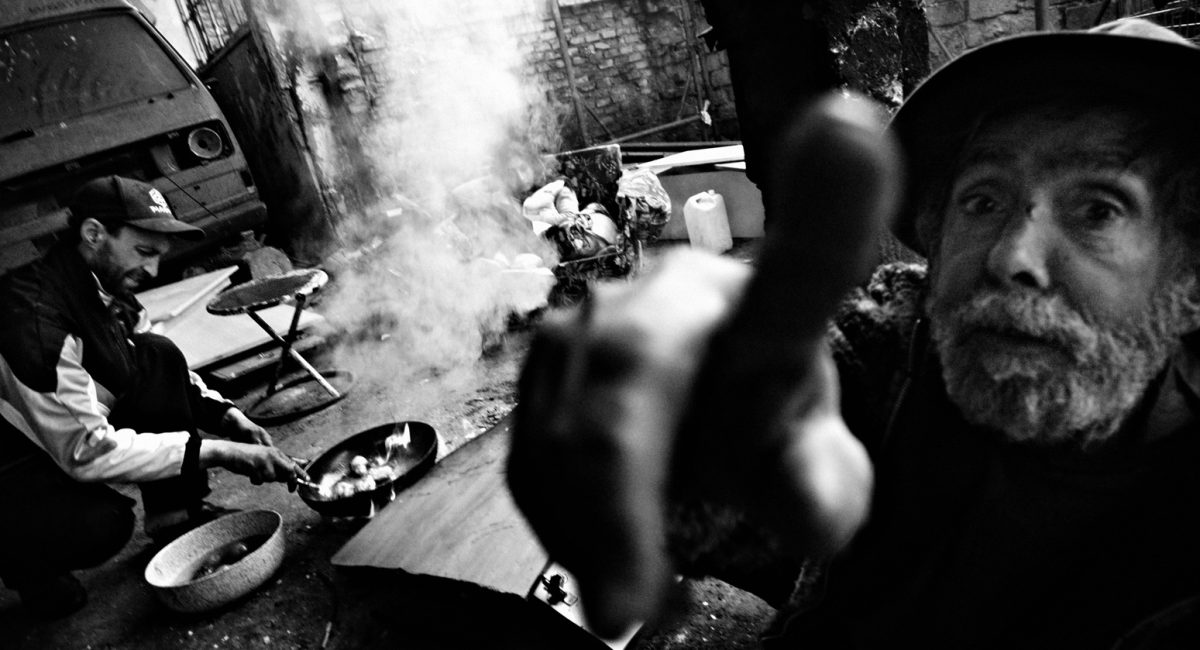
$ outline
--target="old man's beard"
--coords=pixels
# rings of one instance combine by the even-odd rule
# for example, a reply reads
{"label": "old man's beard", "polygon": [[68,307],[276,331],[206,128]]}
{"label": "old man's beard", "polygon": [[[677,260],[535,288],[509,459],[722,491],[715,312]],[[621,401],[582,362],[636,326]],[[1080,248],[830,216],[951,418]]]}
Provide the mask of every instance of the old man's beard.
{"label": "old man's beard", "polygon": [[1018,291],[982,293],[965,304],[947,304],[934,297],[930,302],[931,323],[948,394],[969,422],[999,431],[1009,440],[1050,445],[1073,444],[1087,450],[1109,439],[1118,431],[1178,343],[1180,335],[1195,328],[1199,311],[1196,276],[1189,275],[1159,290],[1146,311],[1128,323],[1107,325],[1070,307],[1062,297]]}

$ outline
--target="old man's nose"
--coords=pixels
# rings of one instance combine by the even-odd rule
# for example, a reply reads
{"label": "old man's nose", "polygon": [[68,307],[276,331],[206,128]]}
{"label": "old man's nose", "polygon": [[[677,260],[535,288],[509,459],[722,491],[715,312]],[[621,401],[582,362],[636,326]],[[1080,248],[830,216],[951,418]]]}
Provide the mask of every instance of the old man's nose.
{"label": "old man's nose", "polygon": [[1050,286],[1049,257],[1051,245],[1047,209],[1040,204],[1031,203],[1018,214],[1013,214],[990,249],[987,262],[989,273],[999,282],[1007,286],[1017,286],[1033,289],[1046,289]]}

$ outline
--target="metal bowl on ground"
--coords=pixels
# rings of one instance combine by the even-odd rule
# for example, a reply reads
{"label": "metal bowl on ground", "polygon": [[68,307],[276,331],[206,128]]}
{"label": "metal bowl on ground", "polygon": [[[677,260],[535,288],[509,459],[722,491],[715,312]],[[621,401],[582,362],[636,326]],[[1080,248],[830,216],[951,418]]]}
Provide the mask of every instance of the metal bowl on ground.
{"label": "metal bowl on ground", "polygon": [[[432,467],[436,459],[438,442],[434,428],[427,423],[415,421],[400,421],[377,426],[353,435],[338,443],[304,467],[313,484],[299,486],[297,493],[311,508],[325,515],[343,517],[369,517],[389,503],[399,491],[412,484]],[[348,496],[336,496],[313,486],[327,486],[348,475],[355,457],[374,460],[386,461],[388,478],[374,481],[374,488],[359,490]],[[389,438],[394,441],[407,430],[406,444],[388,444]]]}
{"label": "metal bowl on ground", "polygon": [[284,555],[284,531],[282,515],[272,510],[253,510],[228,514],[188,532],[163,547],[150,561],[145,570],[145,580],[153,587],[159,598],[171,610],[190,613],[211,610],[241,598],[265,583],[280,566]]}

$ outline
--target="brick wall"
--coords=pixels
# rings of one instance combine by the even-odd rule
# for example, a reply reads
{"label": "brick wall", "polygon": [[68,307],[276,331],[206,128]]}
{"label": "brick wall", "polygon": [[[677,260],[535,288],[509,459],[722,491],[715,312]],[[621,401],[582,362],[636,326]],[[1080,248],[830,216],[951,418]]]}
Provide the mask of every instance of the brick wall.
{"label": "brick wall", "polygon": [[[1036,30],[1034,0],[926,0],[926,16],[933,30],[930,46],[930,56],[935,68],[953,56],[997,38]],[[1051,0],[1049,7],[1049,23],[1046,29],[1085,29],[1096,24],[1099,12],[1109,5],[1100,22],[1118,17],[1117,11],[1127,16],[1152,8],[1152,0],[1131,0],[1108,2],[1101,0]]]}
{"label": "brick wall", "polygon": [[[708,110],[714,122],[713,129],[697,122],[647,135],[646,140],[696,140],[708,137],[725,138],[737,136],[727,59],[722,52],[708,52],[694,35],[707,24],[697,0],[643,0],[636,2],[613,0],[594,0],[589,2],[563,3],[560,9],[563,35],[575,78],[575,88],[584,106],[584,127],[591,143],[611,139],[700,114],[704,99],[710,102]],[[529,48],[528,65],[550,87],[553,99],[573,118],[574,112],[566,64],[553,17],[547,15],[536,32],[524,36]],[[582,142],[579,125],[572,119],[564,122],[567,141]]]}
{"label": "brick wall", "polygon": [[[310,22],[300,30],[322,34],[322,42],[310,43],[301,38],[291,57],[312,59],[315,53],[326,59],[324,74],[309,60],[297,64],[307,77],[296,82],[323,85],[322,94],[329,95],[331,88],[355,119],[369,120],[404,107],[380,106],[377,100],[393,95],[387,90],[402,87],[418,59],[436,57],[436,51],[471,46],[463,37],[481,26],[502,27],[516,39],[521,59],[515,64],[532,85],[541,88],[556,118],[564,149],[600,143],[698,115],[707,98],[712,126],[696,121],[648,134],[642,139],[659,140],[737,139],[738,135],[727,61],[724,52],[708,52],[696,33],[707,26],[698,0],[578,0],[560,3],[558,22],[547,0],[458,0],[452,12],[440,11],[419,15],[420,28],[397,28],[394,21],[373,20],[374,4],[357,0],[320,0],[304,7]],[[287,0],[266,0],[274,16],[295,20],[296,6]],[[568,58],[581,110],[576,110],[568,68]],[[358,47],[355,38],[373,44],[366,48]]]}
{"label": "brick wall", "polygon": [[1035,27],[1034,6],[1032,0],[932,0],[926,4],[926,16],[933,30],[931,42],[931,60],[935,68],[966,50],[1003,36],[1033,31]]}

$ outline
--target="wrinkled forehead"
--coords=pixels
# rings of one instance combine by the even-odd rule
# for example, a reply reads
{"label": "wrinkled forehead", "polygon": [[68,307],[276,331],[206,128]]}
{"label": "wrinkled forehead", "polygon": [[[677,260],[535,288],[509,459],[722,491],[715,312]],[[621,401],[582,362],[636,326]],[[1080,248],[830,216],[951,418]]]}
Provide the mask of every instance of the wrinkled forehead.
{"label": "wrinkled forehead", "polygon": [[1164,139],[1158,135],[1160,128],[1152,117],[1133,110],[1115,107],[1075,108],[1060,106],[1044,106],[1025,110],[984,116],[967,139],[959,157],[957,169],[981,165],[1009,165],[1035,162],[1041,170],[1048,172],[1079,170],[1152,173],[1159,169],[1168,156]]}
{"label": "wrinkled forehead", "polygon": [[958,142],[947,161],[923,167],[924,174],[913,200],[916,207],[915,237],[928,256],[935,257],[941,232],[941,222],[953,188],[976,164],[1009,163],[1020,156],[1041,158],[1040,166],[1053,172],[1096,168],[1119,173],[1132,171],[1142,176],[1165,224],[1174,223],[1188,229],[1190,223],[1200,224],[1200,200],[1189,199],[1200,195],[1200,152],[1197,120],[1183,119],[1181,107],[1150,107],[1094,98],[1057,98],[1006,107],[997,106],[977,116],[956,135]]}

